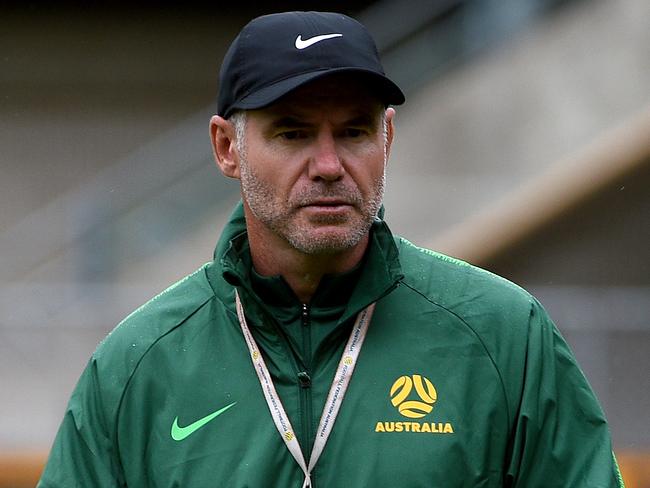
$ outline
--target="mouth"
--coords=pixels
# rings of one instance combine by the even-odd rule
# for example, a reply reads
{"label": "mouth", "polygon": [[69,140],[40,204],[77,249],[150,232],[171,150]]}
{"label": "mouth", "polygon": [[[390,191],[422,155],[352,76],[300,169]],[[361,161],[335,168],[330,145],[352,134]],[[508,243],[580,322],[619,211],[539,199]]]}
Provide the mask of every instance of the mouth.
{"label": "mouth", "polygon": [[335,199],[325,198],[316,200],[315,200],[303,205],[303,207],[328,208],[333,208],[351,206],[353,205],[349,202],[341,199]]}
{"label": "mouth", "polygon": [[324,198],[312,201],[302,206],[302,210],[313,219],[318,222],[339,223],[347,220],[353,208],[353,204],[346,200],[333,198]]}

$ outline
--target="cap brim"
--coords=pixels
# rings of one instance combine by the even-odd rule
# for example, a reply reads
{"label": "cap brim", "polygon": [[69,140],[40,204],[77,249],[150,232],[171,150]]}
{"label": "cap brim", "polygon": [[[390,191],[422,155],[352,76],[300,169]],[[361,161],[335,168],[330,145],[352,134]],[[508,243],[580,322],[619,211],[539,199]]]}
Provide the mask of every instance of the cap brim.
{"label": "cap brim", "polygon": [[241,109],[246,110],[263,108],[275,102],[292,91],[305,84],[315,80],[332,74],[347,73],[356,74],[369,81],[369,89],[375,92],[384,105],[402,105],[405,101],[405,97],[399,87],[388,78],[374,71],[357,68],[344,68],[332,68],[300,74],[280,81],[249,94],[231,105],[224,117],[228,117],[234,110]]}

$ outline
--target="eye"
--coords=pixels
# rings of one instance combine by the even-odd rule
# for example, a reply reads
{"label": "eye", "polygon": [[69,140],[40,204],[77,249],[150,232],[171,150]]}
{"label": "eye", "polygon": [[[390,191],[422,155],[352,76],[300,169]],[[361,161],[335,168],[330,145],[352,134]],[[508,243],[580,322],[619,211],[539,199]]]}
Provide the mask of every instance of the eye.
{"label": "eye", "polygon": [[345,129],[344,133],[345,137],[356,138],[357,138],[361,136],[366,132],[362,129],[351,127]]}
{"label": "eye", "polygon": [[280,137],[287,140],[295,140],[302,139],[306,137],[306,132],[302,130],[288,130],[281,132],[277,135]]}

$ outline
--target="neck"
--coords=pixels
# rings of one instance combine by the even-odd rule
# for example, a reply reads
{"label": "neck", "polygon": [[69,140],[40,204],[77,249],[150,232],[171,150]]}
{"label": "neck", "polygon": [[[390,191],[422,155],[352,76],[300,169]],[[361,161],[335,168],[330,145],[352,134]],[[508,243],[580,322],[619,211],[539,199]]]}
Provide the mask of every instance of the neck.
{"label": "neck", "polygon": [[321,254],[306,254],[297,250],[284,241],[279,243],[280,238],[276,236],[263,238],[249,227],[248,238],[253,266],[259,275],[268,276],[281,275],[298,298],[303,303],[309,303],[315,292],[324,274],[332,274],[343,273],[352,269],[360,262],[368,245],[369,235],[364,236],[358,244],[341,252]]}

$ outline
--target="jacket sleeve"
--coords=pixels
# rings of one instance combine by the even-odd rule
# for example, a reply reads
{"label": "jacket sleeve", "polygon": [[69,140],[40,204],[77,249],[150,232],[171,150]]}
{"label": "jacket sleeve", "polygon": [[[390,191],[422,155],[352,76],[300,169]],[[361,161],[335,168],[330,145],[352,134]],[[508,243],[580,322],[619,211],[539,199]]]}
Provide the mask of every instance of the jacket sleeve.
{"label": "jacket sleeve", "polygon": [[70,400],[63,420],[60,426],[43,473],[36,488],[76,488],[89,487],[100,488],[109,487],[113,488],[125,486],[121,472],[117,449],[112,440],[111,427],[105,418],[105,405],[103,404],[95,360],[93,358],[89,363],[79,380]]}
{"label": "jacket sleeve", "polygon": [[534,301],[531,310],[521,398],[519,403],[510,444],[510,457],[506,465],[505,486],[516,488],[620,488],[624,486],[612,449],[609,431],[604,415],[596,398],[567,344],[540,304]]}

